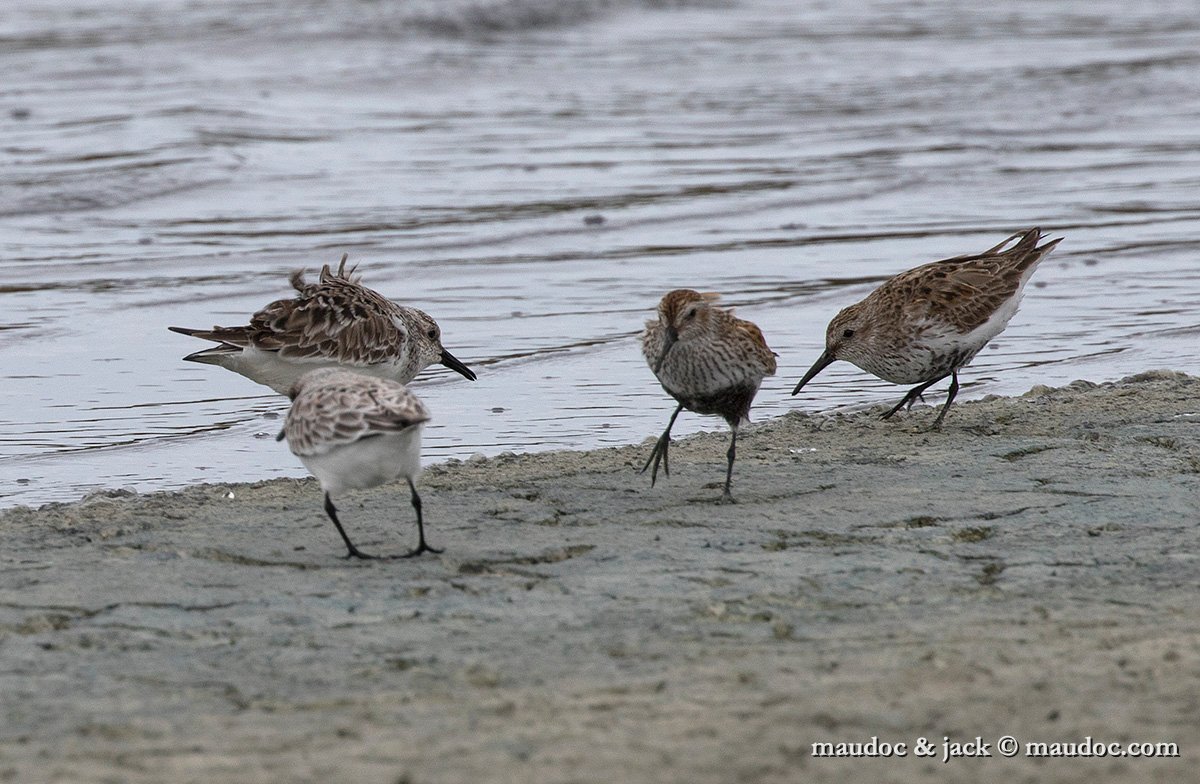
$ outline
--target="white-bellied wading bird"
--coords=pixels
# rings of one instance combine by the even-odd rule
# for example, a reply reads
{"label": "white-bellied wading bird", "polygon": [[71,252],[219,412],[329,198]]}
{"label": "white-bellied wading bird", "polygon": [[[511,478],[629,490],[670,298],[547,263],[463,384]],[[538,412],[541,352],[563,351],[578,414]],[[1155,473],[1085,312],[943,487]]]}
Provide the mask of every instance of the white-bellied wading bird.
{"label": "white-bellied wading bird", "polygon": [[414,482],[420,470],[420,442],[423,425],[431,417],[422,402],[401,383],[336,368],[321,368],[301,376],[288,393],[293,402],[278,440],[286,438],[290,449],[316,478],[325,494],[324,508],[348,547],[348,557],[372,558],[355,547],[340,522],[332,498],[349,489],[366,489],[403,477],[408,483],[418,528],[418,546],[404,557],[416,556],[424,552],[441,553],[426,543],[423,527],[422,504]]}
{"label": "white-bellied wading bird", "polygon": [[1040,262],[1057,246],[1061,238],[1038,245],[1045,235],[1037,228],[1015,234],[980,254],[955,257],[923,265],[891,277],[861,301],[840,311],[827,326],[826,349],[794,388],[793,396],[832,361],[845,360],[882,379],[897,384],[917,384],[882,418],[887,419],[903,407],[910,406],[930,386],[950,376],[951,382],[946,400],[932,426],[939,428],[959,389],[958,374],[992,338],[1002,332],[1017,310],[1025,285]]}
{"label": "white-bellied wading bird", "polygon": [[174,332],[218,343],[187,356],[183,360],[222,366],[285,395],[302,374],[319,367],[336,366],[377,377],[408,383],[422,370],[433,363],[441,363],[473,381],[477,375],[442,346],[440,327],[431,317],[419,309],[398,305],[361,283],[353,268],[346,272],[347,254],[343,255],[336,274],[325,264],[316,283],[305,283],[302,269],[291,274],[290,281],[298,296],[274,301],[253,315],[248,326],[214,328],[210,330],[168,327]]}
{"label": "white-bellied wading bird", "polygon": [[658,306],[658,320],[647,321],[642,338],[642,354],[664,389],[679,403],[641,472],[652,467],[651,487],[655,482],[660,461],[665,475],[669,475],[670,430],[683,408],[700,414],[722,416],[732,429],[727,458],[727,470],[722,501],[732,501],[731,486],[738,428],[747,421],[751,405],[764,377],[775,374],[776,358],[756,325],[714,305],[718,295],[680,288],[664,295]]}

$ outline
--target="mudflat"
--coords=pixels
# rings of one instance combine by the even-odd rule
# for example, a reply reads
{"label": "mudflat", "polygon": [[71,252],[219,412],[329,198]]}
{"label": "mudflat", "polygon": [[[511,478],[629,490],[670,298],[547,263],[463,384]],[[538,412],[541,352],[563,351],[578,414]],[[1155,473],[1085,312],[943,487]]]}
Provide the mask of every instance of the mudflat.
{"label": "mudflat", "polygon": [[[928,431],[936,410],[924,406],[879,422],[880,409],[843,415],[787,415],[743,431],[730,505],[719,505],[728,433],[722,428],[674,444],[670,477],[637,475],[652,442],[614,449],[507,456],[435,467],[420,480],[430,541],[444,555],[349,562],[312,480],[205,486],[144,496],[116,493],[0,515],[0,780],[95,782],[474,782],[1177,781],[1192,780],[1200,747],[1200,379],[1158,370],[1113,383],[1034,388],[1024,396],[955,404],[941,431]],[[406,486],[394,485],[347,497],[338,507],[355,544],[375,554],[404,553],[416,540]],[[1152,757],[1125,755],[1135,742],[1156,745]],[[1010,758],[998,746],[1007,735],[1018,745]]]}

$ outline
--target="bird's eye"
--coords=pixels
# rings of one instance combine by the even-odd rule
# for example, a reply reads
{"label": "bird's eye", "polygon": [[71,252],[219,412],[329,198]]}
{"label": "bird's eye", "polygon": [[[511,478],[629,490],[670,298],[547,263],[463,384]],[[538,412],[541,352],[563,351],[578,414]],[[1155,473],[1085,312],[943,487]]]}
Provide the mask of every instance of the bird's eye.
{"label": "bird's eye", "polygon": [[435,329],[429,329],[427,333],[428,337],[432,340],[436,340],[438,337],[438,331]]}
{"label": "bird's eye", "polygon": [[855,332],[853,329],[845,329],[842,334],[843,338],[851,338],[854,336]]}
{"label": "bird's eye", "polygon": [[696,313],[694,310],[692,310],[685,313],[683,317],[683,321],[690,321],[695,317]]}

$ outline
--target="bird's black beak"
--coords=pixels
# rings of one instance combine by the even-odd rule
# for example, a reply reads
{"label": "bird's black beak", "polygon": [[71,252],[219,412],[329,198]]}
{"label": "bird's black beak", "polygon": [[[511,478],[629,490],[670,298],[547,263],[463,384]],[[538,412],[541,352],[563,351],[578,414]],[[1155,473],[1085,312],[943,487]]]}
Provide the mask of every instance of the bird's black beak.
{"label": "bird's black beak", "polygon": [[837,359],[832,356],[828,350],[825,350],[796,386],[791,394],[794,395],[798,394],[802,387],[826,367]]}
{"label": "bird's black beak", "polygon": [[652,369],[656,376],[665,360],[667,354],[671,348],[678,340],[678,333],[676,329],[672,327],[667,327],[663,347]]}
{"label": "bird's black beak", "polygon": [[286,428],[282,428],[278,434],[275,438],[276,441],[279,442],[284,440],[286,436]]}
{"label": "bird's black beak", "polygon": [[440,358],[441,364],[457,372],[472,381],[476,380],[477,376],[471,369],[451,354],[447,350],[443,349]]}

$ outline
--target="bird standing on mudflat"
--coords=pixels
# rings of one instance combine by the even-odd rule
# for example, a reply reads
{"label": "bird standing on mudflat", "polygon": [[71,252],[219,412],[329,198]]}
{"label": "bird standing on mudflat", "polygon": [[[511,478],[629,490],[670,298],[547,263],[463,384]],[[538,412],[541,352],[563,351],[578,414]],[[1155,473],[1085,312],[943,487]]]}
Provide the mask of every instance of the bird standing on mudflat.
{"label": "bird standing on mudflat", "polygon": [[665,390],[679,403],[641,472],[652,466],[651,486],[655,481],[660,461],[665,475],[669,475],[670,431],[681,410],[685,408],[700,414],[722,416],[731,428],[731,440],[727,455],[727,473],[722,501],[732,502],[731,483],[739,425],[749,422],[750,407],[764,377],[775,374],[776,360],[761,331],[756,325],[712,304],[718,295],[680,288],[664,295],[658,306],[659,319],[648,321],[642,337],[642,353]]}
{"label": "bird standing on mudflat", "polygon": [[431,417],[422,402],[401,383],[336,368],[322,368],[303,375],[288,392],[293,402],[277,441],[286,438],[290,449],[318,480],[325,495],[324,508],[348,547],[348,558],[373,558],[355,547],[339,521],[332,498],[349,489],[366,489],[400,478],[407,479],[416,516],[419,537],[418,546],[404,557],[416,556],[424,552],[441,553],[426,543],[423,527],[422,504],[414,482],[420,470],[420,439],[423,425]]}
{"label": "bird standing on mudflat", "polygon": [[1014,234],[983,253],[931,262],[899,274],[884,282],[863,300],[840,311],[827,326],[826,349],[794,388],[793,396],[824,368],[836,360],[845,360],[882,379],[896,384],[918,384],[882,417],[887,419],[906,405],[910,406],[928,387],[948,377],[952,379],[946,401],[932,426],[939,428],[959,389],[958,374],[992,338],[1001,333],[1017,310],[1024,287],[1040,262],[1057,246],[1061,238],[1039,245],[1044,236],[1038,227]]}
{"label": "bird standing on mudflat", "polygon": [[418,309],[399,305],[360,283],[360,277],[345,269],[347,254],[343,254],[336,274],[325,264],[316,283],[305,283],[302,269],[291,274],[290,281],[298,296],[272,302],[251,317],[249,326],[215,327],[211,330],[168,327],[171,331],[212,341],[219,344],[186,356],[184,360],[224,367],[286,395],[301,375],[318,367],[336,366],[407,384],[422,370],[436,361],[475,381],[476,374],[442,346],[440,327],[429,315]]}

